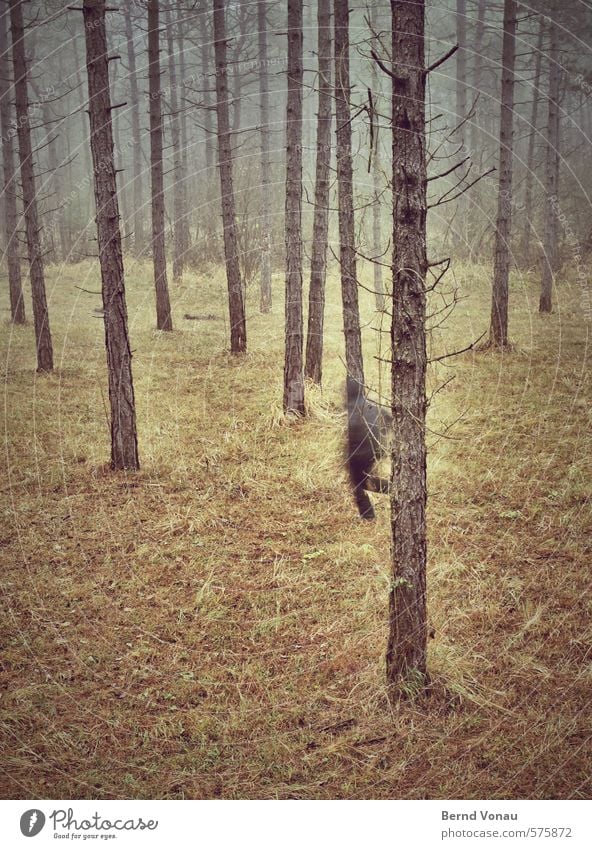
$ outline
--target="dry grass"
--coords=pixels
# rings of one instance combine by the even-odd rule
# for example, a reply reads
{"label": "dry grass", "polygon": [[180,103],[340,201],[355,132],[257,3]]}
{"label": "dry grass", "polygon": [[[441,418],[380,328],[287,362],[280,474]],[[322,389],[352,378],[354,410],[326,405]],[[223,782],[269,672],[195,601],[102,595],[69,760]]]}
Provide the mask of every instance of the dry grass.
{"label": "dry grass", "polygon": [[[96,269],[83,265],[51,274],[51,302],[57,370],[51,377],[35,377],[31,328],[4,328],[5,398],[1,670],[2,796],[40,798],[263,798],[510,798],[590,796],[592,645],[590,577],[590,389],[586,330],[577,288],[562,283],[556,314],[539,317],[535,280],[513,280],[511,330],[516,349],[506,355],[466,353],[431,376],[432,385],[457,375],[433,400],[430,417],[429,606],[435,637],[429,648],[435,695],[427,702],[388,708],[383,679],[389,563],[387,503],[379,499],[376,525],[358,522],[342,465],[340,300],[334,280],[330,289],[325,393],[311,393],[309,419],[287,426],[281,417],[282,304],[268,317],[258,316],[253,298],[249,326],[251,354],[234,362],[228,355],[224,284],[219,272],[206,279],[189,274],[173,295],[177,330],[168,336],[153,331],[153,294],[147,265],[127,268],[142,468],[138,475],[111,474],[105,467],[108,456],[102,321],[92,314],[100,300],[75,288],[98,289]],[[433,335],[435,352],[462,347],[486,329],[489,280],[479,268],[458,271],[462,301],[445,328]],[[225,321],[184,322],[184,312],[220,315]],[[376,335],[367,327],[367,362],[376,364]],[[435,435],[457,418],[447,440]],[[372,323],[371,302],[364,301],[364,315]]]}

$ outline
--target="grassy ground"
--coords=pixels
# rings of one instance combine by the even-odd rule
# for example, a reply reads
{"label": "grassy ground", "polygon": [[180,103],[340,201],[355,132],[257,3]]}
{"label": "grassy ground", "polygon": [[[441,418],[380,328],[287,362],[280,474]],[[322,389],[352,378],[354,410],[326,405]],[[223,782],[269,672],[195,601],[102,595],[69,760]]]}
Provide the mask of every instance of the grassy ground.
{"label": "grassy ground", "polygon": [[[228,345],[223,278],[189,274],[173,294],[176,330],[167,336],[154,331],[153,296],[148,266],[128,267],[128,287],[142,470],[137,476],[109,473],[102,319],[93,314],[101,299],[78,289],[98,290],[97,270],[89,264],[50,272],[51,310],[57,369],[49,378],[34,375],[32,328],[3,328],[5,450],[2,459],[2,650],[0,715],[3,797],[96,798],[272,797],[291,798],[541,798],[591,795],[592,596],[590,592],[590,392],[587,329],[577,286],[562,282],[556,313],[540,318],[535,279],[512,281],[511,333],[517,349],[505,354],[467,352],[430,375],[430,390],[455,376],[433,399],[430,412],[429,603],[433,697],[392,711],[385,696],[384,669],[389,571],[388,503],[378,496],[376,524],[359,522],[343,469],[342,357],[338,292],[334,279],[329,290],[325,394],[311,393],[309,419],[288,426],[281,418],[282,308],[279,296],[272,316],[258,316],[255,296],[250,309],[248,357],[234,361],[224,352]],[[486,329],[489,309],[488,272],[468,267],[456,273],[461,301],[445,326],[432,334],[435,354],[464,347]],[[364,303],[367,366],[376,380],[377,348],[369,295]],[[218,315],[219,321],[185,321],[184,312]]]}

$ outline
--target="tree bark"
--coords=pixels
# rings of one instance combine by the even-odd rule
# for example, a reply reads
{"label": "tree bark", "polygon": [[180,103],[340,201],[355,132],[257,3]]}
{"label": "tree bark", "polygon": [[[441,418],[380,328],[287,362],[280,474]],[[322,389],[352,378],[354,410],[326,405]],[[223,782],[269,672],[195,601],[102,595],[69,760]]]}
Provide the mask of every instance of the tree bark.
{"label": "tree bark", "polygon": [[271,179],[270,146],[269,78],[267,68],[268,51],[267,38],[267,22],[266,18],[267,6],[266,0],[258,0],[257,5],[258,37],[260,69],[259,76],[260,95],[261,151],[261,169],[260,173],[261,193],[261,226],[260,230],[261,258],[260,307],[261,313],[270,313],[272,306],[271,255],[271,200],[270,183]]}
{"label": "tree bark", "polygon": [[335,93],[336,113],[336,142],[341,282],[343,309],[346,366],[348,374],[360,383],[364,384],[364,375],[358,297],[354,225],[353,180],[351,134],[349,52],[349,13],[348,0],[334,0]]}
{"label": "tree bark", "polygon": [[514,75],[515,58],[516,0],[504,0],[500,137],[499,174],[498,183],[498,208],[497,212],[490,334],[490,345],[497,347],[505,347],[508,343],[508,290],[510,263],[512,212],[513,144]]}
{"label": "tree bark", "polygon": [[0,131],[2,135],[2,151],[4,186],[4,219],[6,248],[5,246],[8,273],[11,315],[11,321],[15,324],[25,324],[25,307],[22,286],[18,233],[18,217],[16,197],[16,174],[14,164],[14,151],[13,147],[14,125],[11,119],[11,100],[9,78],[10,71],[8,57],[9,46],[5,12],[0,13]]}
{"label": "tree bark", "polygon": [[559,37],[558,28],[555,23],[551,23],[550,32],[548,111],[546,141],[545,191],[546,203],[545,228],[545,242],[542,261],[541,289],[539,311],[545,313],[552,312],[552,292],[554,280],[558,265],[558,193],[560,158],[559,151],[559,92],[561,72],[559,61]]}
{"label": "tree bark", "polygon": [[93,165],[99,256],[102,281],[102,291],[111,419],[111,467],[117,470],[139,470],[134,392],[131,364],[132,355],[129,343],[122,252],[113,140],[106,31],[105,26],[105,0],[84,0],[83,11],[85,30],[89,101],[90,139]]}
{"label": "tree bark", "polygon": [[173,280],[180,283],[184,271],[187,240],[185,233],[187,218],[186,186],[181,145],[181,127],[179,117],[179,104],[177,88],[177,77],[174,50],[173,25],[170,10],[166,10],[166,25],[170,88],[171,132],[171,138],[173,150]]}
{"label": "tree bark", "polygon": [[218,157],[220,174],[221,198],[227,283],[228,287],[231,342],[231,353],[238,354],[245,352],[247,348],[247,339],[244,302],[240,266],[233,185],[233,161],[230,135],[228,78],[227,73],[227,46],[224,5],[224,0],[213,0],[214,40],[216,75]]}
{"label": "tree bark", "polygon": [[309,300],[305,376],[320,386],[322,379],[322,367],[325,297],[330,191],[331,132],[332,114],[332,75],[331,0],[319,0],[317,13],[318,33],[318,107],[316,153],[315,198]]}
{"label": "tree bark", "polygon": [[40,236],[31,137],[30,116],[22,7],[21,0],[9,0],[10,11],[17,125],[19,146],[20,170],[31,285],[37,356],[37,372],[51,372],[53,368],[53,352],[47,305],[44,275],[44,267]]}
{"label": "tree bark", "polygon": [[156,297],[157,329],[171,332],[173,328],[168,288],[165,245],[165,203],[163,179],[163,130],[162,126],[160,53],[159,40],[159,0],[148,0],[148,34],[150,123],[152,215],[152,248]]}
{"label": "tree bark", "polygon": [[425,427],[426,403],[426,303],[425,280],[427,268],[426,247],[426,216],[425,59],[424,47],[425,0],[409,3],[404,0],[392,0],[392,71],[394,75],[392,93],[393,223],[393,281],[391,335],[392,366],[391,374],[393,428],[391,487],[391,545],[393,580],[390,595],[389,632],[386,661],[387,683],[393,700],[420,692],[427,686],[426,553],[426,505],[427,497]]}
{"label": "tree bark", "polygon": [[140,127],[140,113],[135,50],[134,45],[131,12],[134,0],[125,0],[123,6],[127,52],[128,74],[130,97],[130,109],[133,147],[132,156],[133,202],[134,209],[133,216],[133,224],[134,234],[133,241],[135,253],[141,253],[144,239],[143,232],[143,203],[142,180],[142,151]]}
{"label": "tree bark", "polygon": [[521,260],[528,262],[531,254],[531,241],[533,237],[532,219],[533,215],[533,190],[536,143],[540,97],[540,83],[541,79],[544,26],[542,18],[540,22],[536,49],[535,74],[533,85],[533,97],[527,153],[522,240],[520,250]]}
{"label": "tree bark", "polygon": [[303,360],[302,247],[302,102],[303,72],[303,0],[288,0],[287,106],[286,133],[287,156],[286,163],[285,236],[286,258],[285,315],[285,350],[283,412],[303,415],[305,411],[304,400]]}

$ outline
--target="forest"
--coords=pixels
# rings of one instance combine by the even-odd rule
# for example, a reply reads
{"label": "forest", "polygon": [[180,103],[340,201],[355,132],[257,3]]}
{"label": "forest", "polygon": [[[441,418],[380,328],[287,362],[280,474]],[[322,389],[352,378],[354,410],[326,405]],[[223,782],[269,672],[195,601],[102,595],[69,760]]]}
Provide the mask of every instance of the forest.
{"label": "forest", "polygon": [[0,612],[0,799],[587,799],[592,795],[591,393],[589,351],[592,309],[592,10],[587,0],[364,0],[115,0],[0,0],[0,358],[3,374]]}

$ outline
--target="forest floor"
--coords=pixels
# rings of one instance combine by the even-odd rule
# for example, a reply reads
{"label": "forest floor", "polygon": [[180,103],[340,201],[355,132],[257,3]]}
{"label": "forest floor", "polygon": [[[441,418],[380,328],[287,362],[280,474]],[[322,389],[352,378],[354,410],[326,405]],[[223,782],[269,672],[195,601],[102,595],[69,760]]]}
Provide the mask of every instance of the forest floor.
{"label": "forest floor", "polygon": [[[453,377],[431,400],[429,450],[429,594],[431,698],[392,709],[386,698],[384,672],[389,581],[388,501],[376,495],[377,523],[359,521],[344,470],[343,364],[339,296],[335,277],[328,292],[325,391],[310,393],[310,417],[288,425],[281,416],[283,304],[278,293],[272,316],[259,316],[255,291],[249,301],[249,355],[239,359],[229,357],[224,276],[188,274],[172,291],[175,332],[156,333],[149,264],[126,268],[142,470],[137,474],[110,473],[103,331],[99,297],[80,290],[99,290],[97,267],[89,263],[47,271],[57,371],[52,376],[35,375],[32,325],[14,329],[6,323],[7,297],[2,301],[5,445],[2,461],[1,665],[0,670],[1,796],[7,798],[578,798],[592,795],[591,401],[588,338],[583,296],[576,284],[561,281],[555,313],[541,317],[535,275],[512,280],[510,334],[516,348],[503,354],[470,351],[433,367],[429,391]],[[465,347],[488,327],[490,282],[487,270],[469,266],[456,271],[461,302],[431,340],[435,355]],[[376,380],[376,317],[369,294],[363,298],[367,369]],[[219,320],[187,321],[185,312],[217,316]]]}

